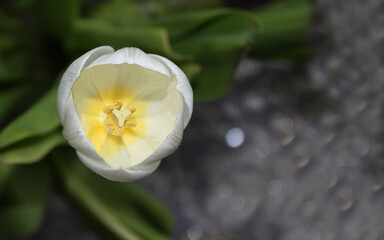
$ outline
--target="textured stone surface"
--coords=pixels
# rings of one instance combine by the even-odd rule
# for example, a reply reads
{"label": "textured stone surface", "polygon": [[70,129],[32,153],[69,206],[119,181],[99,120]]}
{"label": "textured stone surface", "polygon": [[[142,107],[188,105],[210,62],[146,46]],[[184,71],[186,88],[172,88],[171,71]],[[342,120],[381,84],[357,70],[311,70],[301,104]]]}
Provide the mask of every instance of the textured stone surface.
{"label": "textured stone surface", "polygon": [[283,240],[359,240],[384,240],[384,175],[383,142],[384,66],[383,62],[384,16],[384,5],[382,0],[321,0],[316,3],[317,18],[311,31],[316,52],[312,60],[299,66],[280,62],[263,62],[244,60],[239,66],[233,91],[227,98],[208,104],[196,104],[193,119],[185,134],[182,146],[173,156],[164,161],[157,172],[141,182],[167,201],[177,215],[177,228],[175,239],[210,239],[232,233],[244,239]]}

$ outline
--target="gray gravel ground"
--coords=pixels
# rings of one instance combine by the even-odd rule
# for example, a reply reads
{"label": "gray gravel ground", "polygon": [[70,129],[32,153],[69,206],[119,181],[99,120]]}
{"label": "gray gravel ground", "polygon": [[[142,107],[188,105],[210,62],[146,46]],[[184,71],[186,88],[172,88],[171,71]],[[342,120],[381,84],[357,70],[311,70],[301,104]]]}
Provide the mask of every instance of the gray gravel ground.
{"label": "gray gravel ground", "polygon": [[[176,215],[176,225],[175,240],[220,239],[227,234],[233,234],[247,240],[384,240],[384,177],[383,140],[384,66],[383,62],[384,32],[384,0],[318,0],[316,4],[317,18],[311,31],[316,52],[314,57],[307,63],[297,65],[281,62],[242,61],[236,74],[236,80],[232,93],[220,101],[207,104],[196,104],[192,121],[186,131],[182,146],[176,153],[164,161],[154,174],[139,182],[167,202]],[[37,239],[69,239],[75,235],[85,239],[97,239],[94,235],[88,233],[63,202],[53,195],[46,219],[47,224],[52,226],[51,231],[41,230]]]}
{"label": "gray gravel ground", "polygon": [[176,239],[218,239],[226,233],[233,233],[243,239],[284,240],[384,240],[384,176],[383,141],[384,66],[383,62],[384,18],[384,2],[380,0],[321,0],[316,3],[317,18],[311,31],[316,52],[314,58],[305,64],[295,65],[282,62],[263,62],[244,60],[240,65],[236,74],[236,82],[232,93],[224,99],[210,104],[196,104],[193,119],[185,134],[182,146],[176,154],[164,161],[157,172],[141,182],[151,188],[169,204],[178,215]]}

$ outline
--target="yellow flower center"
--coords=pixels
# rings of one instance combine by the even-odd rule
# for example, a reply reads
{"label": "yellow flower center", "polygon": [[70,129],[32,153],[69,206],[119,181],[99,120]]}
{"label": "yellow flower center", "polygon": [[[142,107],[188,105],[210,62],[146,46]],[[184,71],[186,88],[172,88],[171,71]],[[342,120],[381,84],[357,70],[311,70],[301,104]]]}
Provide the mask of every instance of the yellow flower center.
{"label": "yellow flower center", "polygon": [[104,108],[103,111],[105,115],[104,120],[104,124],[108,127],[109,131],[112,135],[119,136],[121,136],[124,131],[125,128],[129,128],[136,127],[137,125],[134,118],[133,114],[136,110],[137,109],[133,107],[129,109],[123,108],[122,100],[118,100],[114,105],[109,105]]}
{"label": "yellow flower center", "polygon": [[176,87],[177,81],[155,71],[143,68],[137,65],[125,63],[121,64],[108,64],[95,66],[82,71],[72,88],[73,100],[84,131],[87,137],[94,146],[97,153],[112,167],[129,167],[138,164],[152,154],[164,141],[173,128],[179,113],[181,105],[181,96]]}

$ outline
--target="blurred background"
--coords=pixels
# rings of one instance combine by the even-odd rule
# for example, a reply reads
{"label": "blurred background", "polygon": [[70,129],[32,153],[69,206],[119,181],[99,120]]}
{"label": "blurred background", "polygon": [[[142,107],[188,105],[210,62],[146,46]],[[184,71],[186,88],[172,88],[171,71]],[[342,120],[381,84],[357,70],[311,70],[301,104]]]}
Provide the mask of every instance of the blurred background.
{"label": "blurred background", "polygon": [[[226,1],[66,1],[60,2],[44,0],[3,1],[0,7],[0,239],[170,239],[193,240],[205,239],[286,240],[384,240],[384,167],[383,150],[384,58],[384,2],[380,0],[320,0],[314,1],[300,0]],[[100,45],[111,45],[116,49],[127,46],[136,46],[147,52],[161,54],[175,61],[187,74],[194,89],[195,99],[194,112],[179,149],[164,161],[153,174],[135,183],[113,183],[101,178],[81,165],[62,138],[55,108],[56,83],[68,65],[83,53]]]}

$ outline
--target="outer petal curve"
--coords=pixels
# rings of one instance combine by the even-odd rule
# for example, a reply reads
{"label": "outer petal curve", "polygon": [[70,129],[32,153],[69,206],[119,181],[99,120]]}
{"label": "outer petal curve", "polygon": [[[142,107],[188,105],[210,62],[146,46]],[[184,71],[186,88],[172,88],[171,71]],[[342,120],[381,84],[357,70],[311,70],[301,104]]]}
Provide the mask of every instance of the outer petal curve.
{"label": "outer petal curve", "polygon": [[82,70],[90,64],[96,59],[103,55],[113,52],[115,50],[109,46],[102,46],[97,48],[96,48],[89,51],[74,61],[68,68],[63,75],[58,89],[57,104],[57,108],[60,121],[63,123],[65,112],[66,111],[65,106],[68,99],[71,95],[71,90],[72,86]]}
{"label": "outer petal curve", "polygon": [[187,77],[184,73],[178,66],[168,59],[164,57],[157,55],[151,54],[147,54],[150,56],[156,59],[161,62],[168,67],[177,80],[177,89],[181,94],[187,107],[185,110],[184,120],[184,124],[183,129],[187,126],[190,120],[193,110],[193,93],[192,88],[189,81]]}
{"label": "outer petal curve", "polygon": [[122,64],[120,63],[136,64],[144,68],[150,69],[156,71],[165,75],[171,78],[171,76],[167,68],[161,63],[158,60],[154,59],[140,49],[131,47],[127,48],[129,47],[120,49],[115,52],[108,54],[103,55],[91,63],[87,68],[90,68],[98,65],[109,64]]}
{"label": "outer petal curve", "polygon": [[[58,101],[57,106],[60,119],[64,126],[63,134],[71,146],[77,150],[77,154],[81,161],[89,168],[98,174],[110,180],[126,182],[135,180],[146,176],[150,174],[159,166],[161,159],[169,155],[175,151],[181,142],[183,131],[191,117],[193,106],[193,98],[192,89],[186,76],[176,65],[166,58],[157,55],[147,54],[136,48],[124,48],[114,52],[111,47],[99,47],[88,52],[72,63],[64,74],[59,87]],[[108,165],[100,155],[96,151],[93,145],[86,136],[85,132],[83,131],[81,122],[76,110],[72,97],[71,89],[73,84],[82,70],[98,65],[107,64],[119,64],[125,62],[131,64],[136,64],[148,69],[154,70],[177,80],[177,89],[181,94],[180,111],[173,129],[161,145],[146,159],[138,164],[128,168],[114,168]]]}

